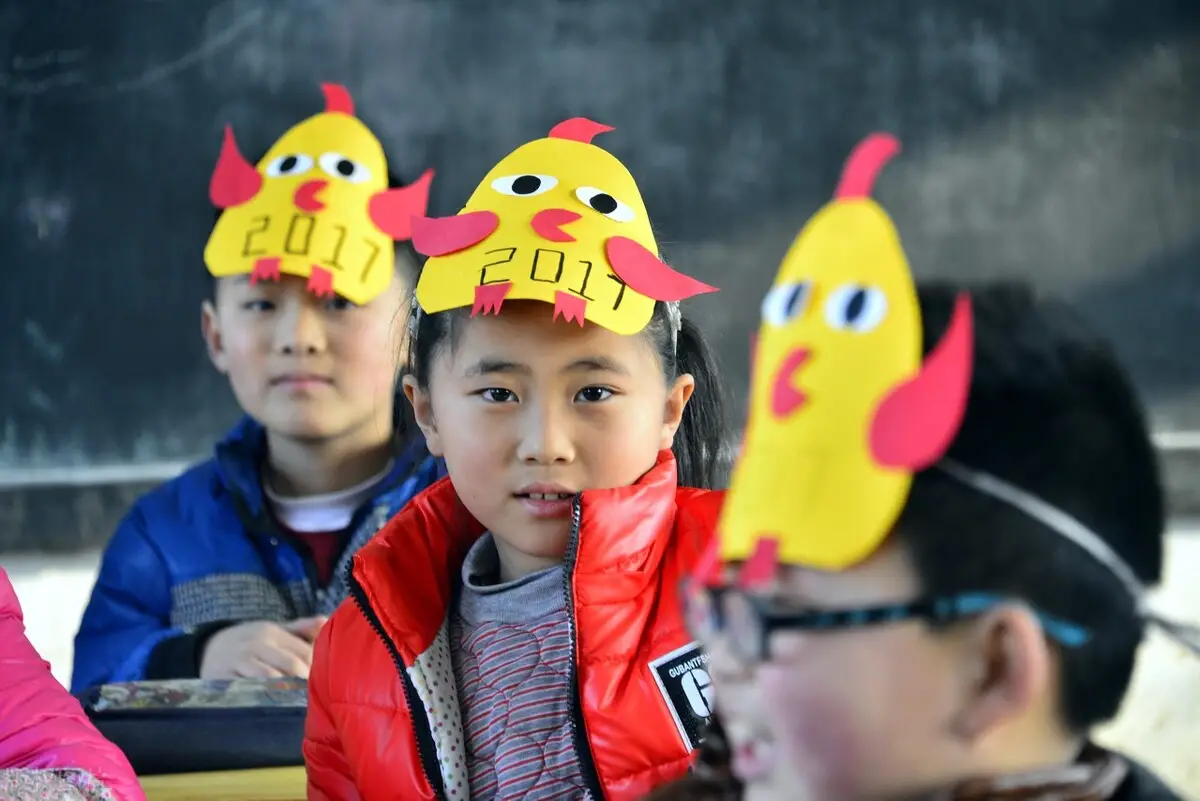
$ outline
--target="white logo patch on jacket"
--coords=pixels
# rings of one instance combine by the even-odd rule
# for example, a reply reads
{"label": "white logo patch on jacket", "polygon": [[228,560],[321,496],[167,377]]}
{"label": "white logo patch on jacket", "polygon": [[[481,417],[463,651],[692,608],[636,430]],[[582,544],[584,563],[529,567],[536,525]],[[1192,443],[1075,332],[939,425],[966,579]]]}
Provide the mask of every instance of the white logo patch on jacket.
{"label": "white logo patch on jacket", "polygon": [[714,691],[707,667],[710,656],[703,652],[698,642],[692,642],[650,662],[649,666],[683,741],[691,751],[699,747],[703,727],[713,714]]}

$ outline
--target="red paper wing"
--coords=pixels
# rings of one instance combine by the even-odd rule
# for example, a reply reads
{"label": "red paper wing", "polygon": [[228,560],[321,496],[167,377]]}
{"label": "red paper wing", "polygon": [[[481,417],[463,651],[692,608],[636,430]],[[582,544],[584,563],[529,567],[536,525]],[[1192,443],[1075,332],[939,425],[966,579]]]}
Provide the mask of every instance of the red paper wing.
{"label": "red paper wing", "polygon": [[210,180],[210,200],[218,208],[225,209],[241,205],[253,198],[260,191],[264,177],[241,155],[231,126],[226,126],[220,156]]}
{"label": "red paper wing", "polygon": [[467,249],[484,240],[494,232],[499,225],[498,215],[491,211],[477,211],[450,217],[432,218],[418,216],[412,219],[412,242],[415,249],[423,255],[430,257],[441,256]]}
{"label": "red paper wing", "polygon": [[376,227],[396,241],[403,241],[413,238],[414,217],[424,217],[427,210],[431,182],[435,172],[429,168],[411,185],[386,190],[373,195],[368,203],[369,214]]}
{"label": "red paper wing", "polygon": [[676,271],[662,261],[653,253],[632,239],[616,236],[608,239],[605,244],[606,254],[613,271],[626,285],[644,296],[663,302],[680,301],[696,295],[717,291],[716,288]]}
{"label": "red paper wing", "polygon": [[942,339],[929,355],[916,376],[898,385],[881,401],[872,421],[869,436],[871,452],[880,465],[918,471],[930,466],[943,456],[960,428],[967,404],[972,370],[973,344],[973,317],[970,296],[963,294],[957,300],[950,323]]}

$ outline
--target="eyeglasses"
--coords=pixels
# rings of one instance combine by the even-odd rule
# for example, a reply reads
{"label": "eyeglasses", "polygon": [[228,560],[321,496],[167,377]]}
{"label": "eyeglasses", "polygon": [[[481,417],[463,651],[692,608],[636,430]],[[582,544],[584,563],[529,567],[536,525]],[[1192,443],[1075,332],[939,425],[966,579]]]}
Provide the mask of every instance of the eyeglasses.
{"label": "eyeglasses", "polygon": [[[934,625],[943,625],[979,614],[1014,599],[989,593],[967,593],[946,597],[844,609],[791,611],[780,610],[772,600],[726,585],[706,586],[689,579],[681,587],[683,607],[687,624],[695,637],[705,640],[724,633],[738,657],[749,664],[769,661],[771,634],[781,630],[830,631],[890,624],[918,620]],[[1046,636],[1066,647],[1080,647],[1090,640],[1090,632],[1077,624],[1038,612],[1037,616]]]}

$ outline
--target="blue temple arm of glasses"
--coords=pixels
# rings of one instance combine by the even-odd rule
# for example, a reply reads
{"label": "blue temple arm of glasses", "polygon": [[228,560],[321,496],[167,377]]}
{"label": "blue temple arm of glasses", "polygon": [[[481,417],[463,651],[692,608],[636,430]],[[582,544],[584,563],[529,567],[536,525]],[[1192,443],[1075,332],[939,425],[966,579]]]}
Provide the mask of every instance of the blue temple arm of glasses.
{"label": "blue temple arm of glasses", "polygon": [[[1088,629],[1077,624],[1046,614],[1035,609],[1034,611],[1046,635],[1064,646],[1074,648],[1083,646],[1091,640],[1091,633]],[[956,613],[961,616],[978,614],[1012,600],[1003,596],[986,593],[965,593],[946,600]]]}

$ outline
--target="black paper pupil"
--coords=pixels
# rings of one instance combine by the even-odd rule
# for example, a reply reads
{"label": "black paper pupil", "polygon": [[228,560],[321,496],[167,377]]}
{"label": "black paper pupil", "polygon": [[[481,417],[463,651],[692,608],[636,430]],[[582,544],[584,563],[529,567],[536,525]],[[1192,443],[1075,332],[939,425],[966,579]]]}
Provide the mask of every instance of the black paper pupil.
{"label": "black paper pupil", "polygon": [[599,193],[591,198],[590,202],[590,206],[597,211],[604,214],[609,214],[617,210],[618,204],[616,200],[610,195],[603,193]]}
{"label": "black paper pupil", "polygon": [[347,159],[340,159],[336,166],[337,172],[341,175],[347,177],[351,176],[355,171],[355,164]]}
{"label": "black paper pupil", "polygon": [[785,317],[790,318],[795,316],[798,307],[804,296],[806,287],[802,284],[796,284],[791,287],[788,294],[785,306]]}
{"label": "black paper pupil", "polygon": [[512,188],[513,192],[519,195],[525,195],[534,193],[540,188],[542,183],[541,179],[533,175],[522,175],[513,181]]}
{"label": "black paper pupil", "polygon": [[280,164],[280,172],[289,172],[297,166],[298,160],[295,156],[289,155],[284,158]]}
{"label": "black paper pupil", "polygon": [[866,305],[867,299],[867,295],[865,289],[859,288],[852,294],[847,303],[846,308],[846,321],[849,323],[854,323],[862,313]]}

